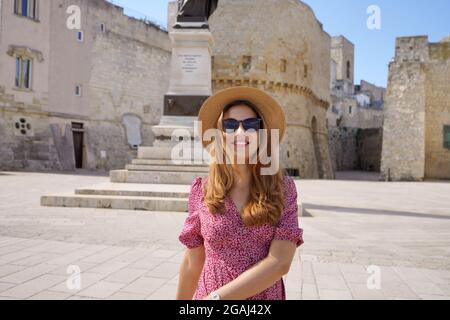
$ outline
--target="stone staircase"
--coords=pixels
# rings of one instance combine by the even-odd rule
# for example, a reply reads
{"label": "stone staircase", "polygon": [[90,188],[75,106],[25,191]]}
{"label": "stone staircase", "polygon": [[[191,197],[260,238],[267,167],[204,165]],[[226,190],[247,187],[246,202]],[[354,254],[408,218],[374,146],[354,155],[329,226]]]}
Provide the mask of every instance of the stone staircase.
{"label": "stone staircase", "polygon": [[99,208],[126,210],[135,210],[181,212],[187,212],[188,198],[191,184],[196,177],[205,177],[208,173],[208,166],[204,164],[194,164],[192,157],[183,164],[174,163],[171,159],[172,148],[164,147],[141,147],[138,151],[138,158],[134,160],[123,170],[115,170],[110,172],[110,182],[90,187],[77,189],[72,193],[41,196],[41,205],[54,207]]}
{"label": "stone staircase", "polygon": [[84,188],[75,190],[74,194],[69,194],[46,195],[41,197],[41,205],[55,207],[90,208],[95,208],[125,210],[166,211],[175,212],[186,212],[189,192],[189,186],[185,185],[165,185],[139,184],[129,184],[107,183],[107,184]]}
{"label": "stone staircase", "polygon": [[[183,161],[172,161],[173,143],[166,140],[156,142],[154,147],[142,147],[138,149],[138,157],[126,166],[124,170],[114,170],[110,172],[110,182],[73,190],[75,192],[50,195],[42,195],[41,200],[41,205],[51,207],[89,208],[124,210],[138,210],[164,212],[188,212],[188,198],[191,184],[196,177],[206,177],[208,173],[208,159],[198,165],[194,158],[194,149],[182,150],[181,155],[186,155]],[[173,128],[162,127],[153,129],[156,136],[166,136]],[[299,216],[309,215],[300,202],[299,204]]]}

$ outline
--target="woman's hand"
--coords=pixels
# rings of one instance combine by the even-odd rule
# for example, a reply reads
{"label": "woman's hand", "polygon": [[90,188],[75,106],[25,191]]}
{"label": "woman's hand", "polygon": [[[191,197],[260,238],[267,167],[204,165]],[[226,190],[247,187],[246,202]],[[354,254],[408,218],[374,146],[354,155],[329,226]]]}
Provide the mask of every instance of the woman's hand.
{"label": "woman's hand", "polygon": [[[296,246],[292,241],[278,240],[274,240],[271,245],[268,256],[257,264],[243,273],[237,278],[221,288],[219,293],[223,301],[224,300],[245,300],[258,294],[270,287],[280,280],[284,275],[288,273],[291,264],[296,251]],[[210,295],[203,300],[211,299]]]}

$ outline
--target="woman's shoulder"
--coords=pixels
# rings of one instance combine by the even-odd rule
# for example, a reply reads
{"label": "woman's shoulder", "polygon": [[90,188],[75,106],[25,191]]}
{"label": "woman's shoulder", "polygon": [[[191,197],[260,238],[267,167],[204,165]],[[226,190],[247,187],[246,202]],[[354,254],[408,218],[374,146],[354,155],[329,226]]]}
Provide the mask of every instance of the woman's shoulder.
{"label": "woman's shoulder", "polygon": [[193,181],[190,188],[188,206],[190,212],[192,212],[196,210],[201,202],[202,202],[204,198],[204,194],[203,194],[205,179],[201,177],[196,177]]}
{"label": "woman's shoulder", "polygon": [[190,194],[193,195],[193,194],[196,195],[202,196],[203,194],[203,190],[205,190],[205,187],[208,177],[204,177],[198,176],[193,181],[191,185]]}
{"label": "woman's shoulder", "polygon": [[282,189],[283,187],[283,192],[285,195],[289,195],[296,194],[297,192],[297,187],[294,179],[292,176],[284,175],[283,178]]}
{"label": "woman's shoulder", "polygon": [[207,176],[205,177],[199,176],[195,178],[194,177],[193,183],[192,181],[191,187],[195,187],[197,188],[201,186],[204,186],[207,181],[208,177]]}
{"label": "woman's shoulder", "polygon": [[295,181],[293,177],[288,175],[283,175],[283,186],[288,187],[296,186],[295,185]]}

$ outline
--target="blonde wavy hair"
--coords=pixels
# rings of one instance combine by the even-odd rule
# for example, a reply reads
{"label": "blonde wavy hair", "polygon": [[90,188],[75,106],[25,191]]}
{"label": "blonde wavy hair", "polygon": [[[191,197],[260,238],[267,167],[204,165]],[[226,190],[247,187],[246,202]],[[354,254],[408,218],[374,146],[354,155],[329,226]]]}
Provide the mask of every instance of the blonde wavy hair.
{"label": "blonde wavy hair", "polygon": [[[279,220],[284,208],[282,188],[282,183],[284,175],[284,170],[280,169],[275,175],[261,175],[261,168],[270,167],[270,163],[267,165],[262,164],[259,155],[261,149],[258,145],[258,155],[256,164],[249,164],[251,170],[250,201],[245,207],[241,216],[244,224],[248,227],[256,227],[268,224],[275,226]],[[209,168],[209,175],[204,192],[204,201],[209,210],[213,214],[220,214],[224,213],[225,207],[225,200],[234,183],[233,171],[235,166],[231,161],[227,162],[225,158],[218,162],[219,154],[229,158],[227,151],[227,147],[223,148],[223,152],[215,152],[215,148],[221,148],[226,145],[223,133],[221,139],[213,144],[210,153],[213,160]],[[256,107],[251,103],[247,101],[237,101],[225,107],[217,123],[217,129],[222,130],[222,120],[225,113],[232,107],[240,105],[245,105],[251,108],[255,113],[259,115]],[[271,156],[271,136],[270,129],[267,135],[267,156]],[[263,123],[263,128],[267,127],[262,117]]]}

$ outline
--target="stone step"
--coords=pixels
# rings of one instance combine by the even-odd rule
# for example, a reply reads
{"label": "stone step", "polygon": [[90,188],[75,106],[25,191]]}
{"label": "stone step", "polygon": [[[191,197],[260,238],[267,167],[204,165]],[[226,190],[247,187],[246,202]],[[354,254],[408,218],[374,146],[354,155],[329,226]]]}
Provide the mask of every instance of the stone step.
{"label": "stone step", "polygon": [[147,197],[117,196],[84,195],[62,194],[60,195],[46,195],[41,197],[41,206],[54,207],[88,208],[110,209],[125,210],[141,210],[148,211],[171,212],[187,212],[188,208],[188,198]]}
{"label": "stone step", "polygon": [[209,174],[200,172],[174,172],[152,171],[140,171],[118,170],[114,170],[110,172],[110,181],[113,183],[129,183],[152,184],[178,184],[191,185],[193,181],[196,177],[205,177]]}
{"label": "stone step", "polygon": [[[115,189],[117,190],[108,189],[84,188],[76,189],[75,192],[76,195],[83,195],[106,196],[114,196],[136,197],[159,198],[173,198],[184,199],[189,197],[189,192],[179,192],[159,191],[147,190],[149,191],[141,190],[137,190]],[[124,183],[119,183],[122,185]]]}
{"label": "stone step", "polygon": [[197,163],[202,160],[205,164],[209,163],[210,157],[206,150],[200,148],[196,149],[192,148],[186,148],[182,155],[187,154],[188,156],[182,158],[179,154],[175,154],[176,158],[174,159],[172,155],[173,148],[169,147],[140,147],[138,150],[138,159],[164,160],[193,159],[198,159]]}
{"label": "stone step", "polygon": [[[131,164],[136,165],[146,165],[167,166],[174,166],[175,170],[178,165],[179,164],[175,164],[172,160],[166,159],[165,160],[159,159],[133,159],[131,163]],[[196,164],[191,161],[187,161],[187,163],[181,165],[186,165],[194,167],[208,167],[208,165],[206,164]]]}
{"label": "stone step", "polygon": [[[75,190],[75,194],[66,193],[51,195],[45,195],[41,197],[41,206],[58,207],[89,208],[115,209],[120,210],[139,210],[169,212],[187,212],[187,207],[190,188],[190,185],[183,185],[175,184],[171,185],[157,184],[134,184],[112,183],[103,183],[92,186]],[[308,217],[312,216],[309,211],[305,209],[302,203],[298,201],[299,212],[299,216]]]}
{"label": "stone step", "polygon": [[176,126],[178,125],[173,125],[171,126],[156,126],[152,127],[152,131],[156,137],[162,136],[165,137],[171,137],[175,136],[176,138],[183,137],[190,137],[191,139],[195,137],[196,132],[194,131],[194,127],[186,126],[182,125]]}
{"label": "stone step", "polygon": [[[105,183],[99,183],[92,186],[88,186],[81,188],[76,189],[75,192],[79,192],[79,194],[113,195],[128,195],[133,196],[133,194],[137,196],[140,194],[163,194],[170,198],[174,198],[183,197],[177,195],[185,195],[189,193],[191,185],[156,184],[128,183],[127,184],[119,183],[103,182]],[[88,193],[91,191],[93,193]]]}
{"label": "stone step", "polygon": [[10,102],[14,102],[15,98],[16,97],[12,94],[0,94],[0,98],[1,100]]}
{"label": "stone step", "polygon": [[[176,141],[168,140],[158,140],[158,139],[154,141],[153,146],[154,147],[162,148],[167,147],[172,148],[176,147],[180,147],[180,145],[181,141],[177,140]],[[191,139],[191,146],[187,148],[194,148],[192,147],[194,142]]]}
{"label": "stone step", "polygon": [[167,166],[145,165],[136,165],[132,164],[126,166],[126,170],[133,171],[154,171],[175,172],[200,172],[204,173],[209,171],[208,167],[204,167],[196,166],[198,167],[190,166]]}

